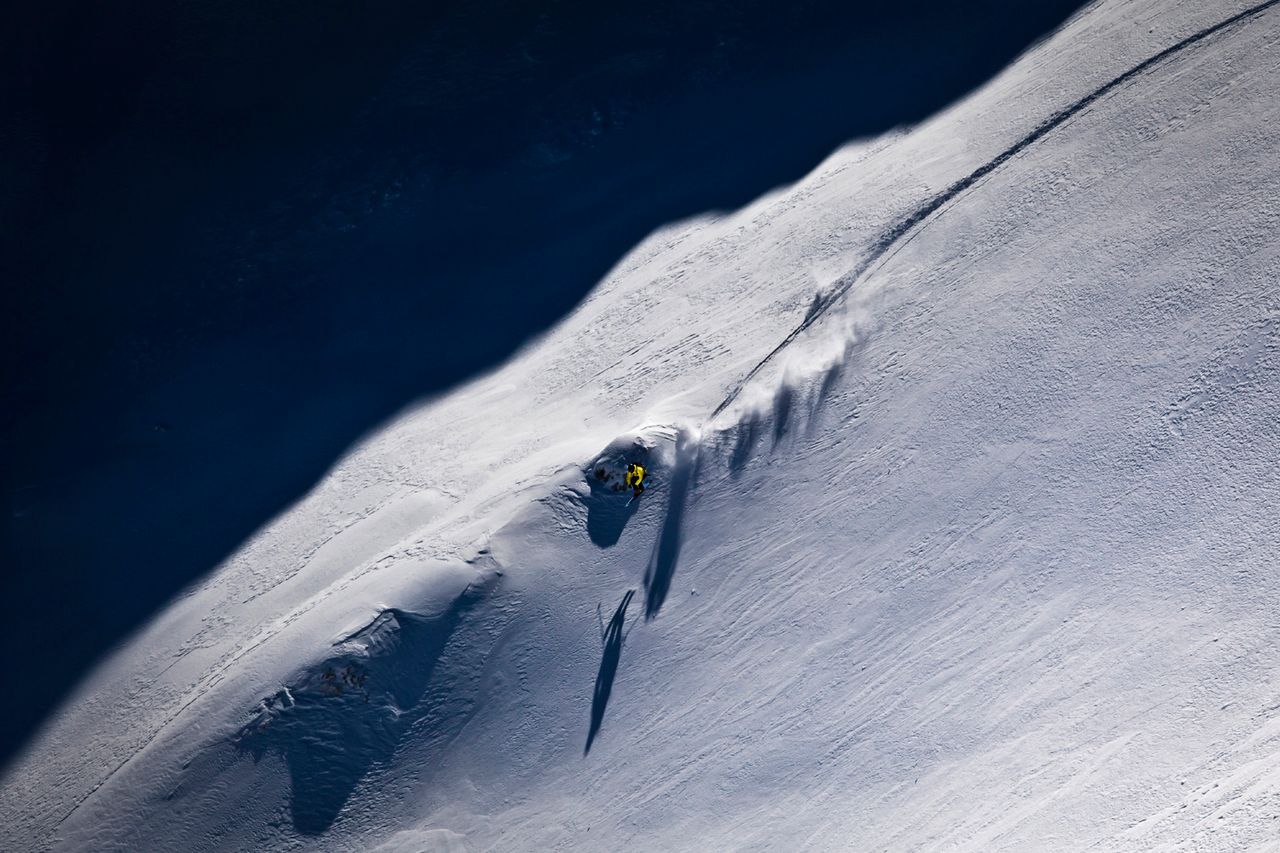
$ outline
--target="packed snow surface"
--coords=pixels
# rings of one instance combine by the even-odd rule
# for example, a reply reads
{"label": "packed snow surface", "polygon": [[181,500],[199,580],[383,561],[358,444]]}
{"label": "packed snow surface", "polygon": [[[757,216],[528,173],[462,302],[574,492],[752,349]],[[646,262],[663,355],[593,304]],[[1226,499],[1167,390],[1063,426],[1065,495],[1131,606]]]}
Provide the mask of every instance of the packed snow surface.
{"label": "packed snow surface", "polygon": [[[635,249],[564,323],[497,372],[408,412],[350,453],[309,495],[108,658],[11,769],[0,790],[3,850],[716,850],[1280,850],[1280,183],[1280,6],[1131,0],[1094,5],[980,91],[923,126],[839,150],[802,182],[732,214],[668,227]],[[636,501],[614,487],[627,461],[647,462],[652,487]],[[50,631],[72,630],[47,603]]]}

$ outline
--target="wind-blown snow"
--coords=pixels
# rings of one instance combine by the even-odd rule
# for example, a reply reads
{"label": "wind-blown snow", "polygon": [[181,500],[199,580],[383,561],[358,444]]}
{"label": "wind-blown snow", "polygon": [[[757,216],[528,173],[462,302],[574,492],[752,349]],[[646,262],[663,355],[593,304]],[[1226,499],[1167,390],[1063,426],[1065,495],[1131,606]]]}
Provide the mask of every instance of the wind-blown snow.
{"label": "wind-blown snow", "polygon": [[[570,318],[500,371],[403,416],[340,463],[315,491],[121,649],[84,686],[3,781],[4,849],[130,850],[831,849],[1277,850],[1280,836],[1280,513],[1280,99],[1280,8],[1134,1],[1093,7],[979,93],[921,128],[840,151],[802,183],[726,217],[669,228],[635,250]],[[639,453],[649,461],[654,487],[632,504],[607,486],[618,464]]]}

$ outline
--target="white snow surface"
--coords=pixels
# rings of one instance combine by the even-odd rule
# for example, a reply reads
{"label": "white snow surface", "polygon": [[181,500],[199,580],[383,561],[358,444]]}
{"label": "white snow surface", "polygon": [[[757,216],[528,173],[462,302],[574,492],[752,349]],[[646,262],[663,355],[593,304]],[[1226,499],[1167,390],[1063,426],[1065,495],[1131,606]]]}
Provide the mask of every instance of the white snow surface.
{"label": "white snow surface", "polygon": [[[1280,6],[1131,0],[1093,5],[967,100],[919,127],[840,149],[803,181],[733,213],[668,227],[635,248],[573,314],[497,372],[408,411],[357,447],[307,496],[107,658],[11,767],[0,789],[0,849],[61,851],[904,850],[1280,851]],[[614,475],[628,455],[649,460],[653,487],[630,506],[594,474]],[[598,675],[614,675],[599,731],[585,754]],[[632,589],[621,632],[605,627]]]}

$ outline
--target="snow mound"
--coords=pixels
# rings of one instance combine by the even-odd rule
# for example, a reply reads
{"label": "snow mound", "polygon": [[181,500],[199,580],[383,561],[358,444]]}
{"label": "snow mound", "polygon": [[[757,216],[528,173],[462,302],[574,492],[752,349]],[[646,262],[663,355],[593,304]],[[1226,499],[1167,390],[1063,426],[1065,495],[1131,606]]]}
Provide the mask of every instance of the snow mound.
{"label": "snow mound", "polygon": [[415,724],[429,727],[433,737],[446,737],[451,730],[449,721],[439,718],[441,709],[427,701],[427,690],[454,633],[468,612],[485,599],[486,589],[482,583],[470,585],[440,613],[427,615],[396,609],[383,610],[370,623],[334,645],[332,656],[302,671],[284,687],[262,701],[255,716],[235,737],[235,747],[258,763],[268,752],[283,756],[291,779],[291,815],[295,828],[305,835],[319,834],[329,828],[357,785],[373,767],[390,762],[400,741]]}

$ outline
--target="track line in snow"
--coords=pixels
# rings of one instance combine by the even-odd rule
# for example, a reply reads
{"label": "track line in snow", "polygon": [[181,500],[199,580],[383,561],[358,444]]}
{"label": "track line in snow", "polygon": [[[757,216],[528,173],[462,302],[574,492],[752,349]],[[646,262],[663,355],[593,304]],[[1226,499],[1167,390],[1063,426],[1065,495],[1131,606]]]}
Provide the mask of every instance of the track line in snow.
{"label": "track line in snow", "polygon": [[1028,133],[997,155],[925,202],[894,224],[873,243],[868,256],[850,272],[838,279],[830,290],[817,296],[803,320],[781,342],[746,373],[732,388],[711,414],[709,420],[718,416],[736,400],[749,382],[779,353],[810,327],[875,268],[879,268],[920,232],[934,214],[940,212],[997,169],[1107,95],[1188,48],[1258,16],[1278,4],[1280,0],[1266,0],[1188,36],[1132,67],[1043,120]]}
{"label": "track line in snow", "polygon": [[[1189,48],[1255,18],[1279,4],[1280,0],[1267,0],[1186,37],[1153,55],[1044,119],[1028,133],[996,156],[921,204],[882,233],[871,245],[871,251],[855,268],[837,280],[834,287],[818,296],[801,323],[738,381],[711,414],[713,419],[736,400],[749,382],[778,354],[818,320],[851,290],[890,259],[926,227],[930,219],[940,213],[1001,166],[1087,109],[1095,102]],[[145,741],[72,805],[54,827],[60,826],[154,740],[204,692],[221,682],[235,662],[275,635],[279,629],[259,638],[247,648],[234,650],[192,691],[193,695],[167,719],[160,723]],[[285,625],[300,614],[296,611],[284,619]]]}

